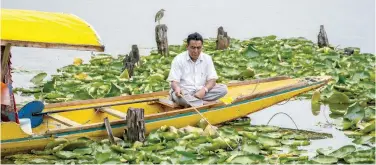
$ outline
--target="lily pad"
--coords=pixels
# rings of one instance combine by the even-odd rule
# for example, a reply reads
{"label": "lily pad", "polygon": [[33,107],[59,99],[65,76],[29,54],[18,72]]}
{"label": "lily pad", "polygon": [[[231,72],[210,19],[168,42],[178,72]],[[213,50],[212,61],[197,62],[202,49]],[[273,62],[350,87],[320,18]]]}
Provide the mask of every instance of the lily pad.
{"label": "lily pad", "polygon": [[349,120],[353,122],[353,123],[357,123],[364,118],[364,109],[358,104],[360,103],[355,103],[350,106],[349,106],[348,110],[345,115],[344,118]]}
{"label": "lily pad", "polygon": [[259,155],[255,155],[251,154],[253,155],[248,155],[238,156],[231,160],[229,163],[238,164],[254,164],[261,163],[265,160],[264,156]]}
{"label": "lily pad", "polygon": [[260,152],[260,147],[256,144],[243,144],[242,149],[243,151],[249,154],[254,154],[258,155]]}
{"label": "lily pad", "polygon": [[328,156],[332,156],[341,159],[339,158],[344,158],[346,156],[350,154],[356,150],[355,146],[351,145],[346,145],[348,146],[344,146],[333,152],[328,155]]}
{"label": "lily pad", "polygon": [[338,162],[338,158],[331,156],[320,155],[316,157],[311,160],[315,162],[317,163],[324,164],[331,164],[336,163]]}
{"label": "lily pad", "polygon": [[336,91],[326,100],[328,103],[339,104],[345,104],[350,103],[350,101],[347,95],[344,94],[340,92],[336,92]]}
{"label": "lily pad", "polygon": [[36,85],[40,84],[40,82],[41,84],[43,80],[47,75],[47,73],[43,72],[41,73],[40,73],[33,77],[33,78],[29,81]]}
{"label": "lily pad", "polygon": [[273,147],[280,146],[281,144],[280,142],[274,139],[265,137],[258,137],[256,141],[261,144],[263,145],[261,146],[268,147]]}

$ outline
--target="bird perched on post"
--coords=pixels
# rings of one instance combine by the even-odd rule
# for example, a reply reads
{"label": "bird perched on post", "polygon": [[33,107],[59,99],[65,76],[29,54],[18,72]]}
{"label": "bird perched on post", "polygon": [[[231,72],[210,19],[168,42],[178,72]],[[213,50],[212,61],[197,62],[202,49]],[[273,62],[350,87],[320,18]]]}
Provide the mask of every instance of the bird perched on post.
{"label": "bird perched on post", "polygon": [[158,11],[155,16],[155,22],[159,21],[158,22],[158,24],[160,24],[160,20],[162,19],[164,15],[164,11],[166,10],[162,9]]}

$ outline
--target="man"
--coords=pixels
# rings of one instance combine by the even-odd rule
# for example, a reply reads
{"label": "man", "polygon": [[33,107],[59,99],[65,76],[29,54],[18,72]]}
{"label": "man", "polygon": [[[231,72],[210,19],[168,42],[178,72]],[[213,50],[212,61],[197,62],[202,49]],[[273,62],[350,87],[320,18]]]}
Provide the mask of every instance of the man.
{"label": "man", "polygon": [[170,96],[173,101],[178,104],[185,107],[189,107],[189,104],[185,101],[188,101],[191,105],[196,106],[202,105],[206,102],[214,101],[219,99],[227,94],[227,89],[226,85],[222,84],[216,84],[216,80],[218,77],[211,57],[206,54],[201,52],[203,47],[203,39],[201,35],[197,33],[193,33],[188,36],[187,41],[187,51],[184,52],[176,56],[172,62],[170,72],[167,81],[171,82]]}

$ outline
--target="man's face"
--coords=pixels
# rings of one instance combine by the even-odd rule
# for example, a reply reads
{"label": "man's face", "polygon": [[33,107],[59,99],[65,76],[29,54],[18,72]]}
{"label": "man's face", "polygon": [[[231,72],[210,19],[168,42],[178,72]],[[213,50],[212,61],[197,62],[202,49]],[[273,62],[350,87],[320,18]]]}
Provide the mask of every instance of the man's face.
{"label": "man's face", "polygon": [[202,49],[202,42],[199,40],[190,40],[190,42],[188,44],[187,48],[189,55],[190,56],[192,60],[196,60],[198,59]]}

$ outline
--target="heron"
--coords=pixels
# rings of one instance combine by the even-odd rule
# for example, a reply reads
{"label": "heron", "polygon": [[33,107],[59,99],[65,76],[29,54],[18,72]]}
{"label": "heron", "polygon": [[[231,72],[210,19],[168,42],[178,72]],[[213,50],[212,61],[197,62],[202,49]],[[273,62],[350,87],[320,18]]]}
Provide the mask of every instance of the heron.
{"label": "heron", "polygon": [[158,11],[155,16],[155,22],[159,21],[158,22],[158,24],[160,24],[160,20],[162,19],[164,15],[164,11],[166,10],[162,9]]}

